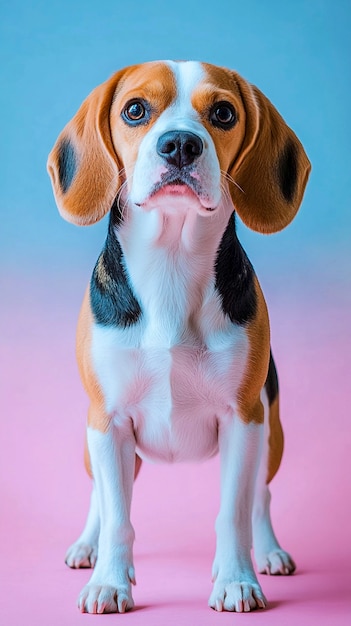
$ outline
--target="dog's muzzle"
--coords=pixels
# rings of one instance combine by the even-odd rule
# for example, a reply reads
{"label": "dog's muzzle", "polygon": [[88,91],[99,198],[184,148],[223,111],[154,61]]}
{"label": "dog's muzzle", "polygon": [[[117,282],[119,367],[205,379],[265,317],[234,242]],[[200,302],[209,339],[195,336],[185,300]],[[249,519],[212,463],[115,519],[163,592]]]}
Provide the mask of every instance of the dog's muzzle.
{"label": "dog's muzzle", "polygon": [[[201,213],[214,211],[217,207],[220,199],[220,193],[217,193],[217,179],[214,173],[219,164],[214,157],[211,163],[211,155],[206,149],[206,144],[201,136],[188,130],[176,129],[164,132],[157,137],[155,143],[151,142],[141,151],[134,174],[135,196],[132,200],[136,206],[141,206],[147,209],[150,198],[155,199],[159,192],[165,192],[169,196],[166,204],[168,208],[177,206],[177,210],[185,206],[185,200],[191,200],[191,192],[194,197],[191,205],[198,204],[198,209]],[[154,206],[153,202],[150,206]]]}
{"label": "dog's muzzle", "polygon": [[185,131],[168,131],[159,137],[156,148],[157,152],[168,164],[181,170],[183,168],[190,165],[202,154],[203,148],[203,143],[200,137],[193,133]]}

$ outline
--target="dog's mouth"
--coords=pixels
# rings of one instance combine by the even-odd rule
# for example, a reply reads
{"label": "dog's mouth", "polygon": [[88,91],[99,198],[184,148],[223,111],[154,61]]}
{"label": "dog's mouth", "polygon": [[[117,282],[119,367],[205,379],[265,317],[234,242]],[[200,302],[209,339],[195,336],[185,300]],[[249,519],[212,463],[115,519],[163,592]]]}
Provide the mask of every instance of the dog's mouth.
{"label": "dog's mouth", "polygon": [[183,194],[188,190],[198,196],[199,196],[200,190],[198,187],[196,179],[192,177],[189,173],[183,174],[181,177],[178,172],[173,174],[169,172],[161,174],[161,180],[155,184],[150,193],[150,197],[152,197],[161,191],[166,191],[170,193],[179,193]]}
{"label": "dog's mouth", "polygon": [[161,180],[154,185],[149,196],[150,199],[155,197],[156,195],[164,193],[175,197],[179,196],[180,197],[191,196],[196,198],[204,210],[212,212],[214,208],[208,205],[204,196],[201,185],[197,176],[193,175],[189,172],[186,172],[180,176],[179,171],[176,173],[168,172],[161,174]]}

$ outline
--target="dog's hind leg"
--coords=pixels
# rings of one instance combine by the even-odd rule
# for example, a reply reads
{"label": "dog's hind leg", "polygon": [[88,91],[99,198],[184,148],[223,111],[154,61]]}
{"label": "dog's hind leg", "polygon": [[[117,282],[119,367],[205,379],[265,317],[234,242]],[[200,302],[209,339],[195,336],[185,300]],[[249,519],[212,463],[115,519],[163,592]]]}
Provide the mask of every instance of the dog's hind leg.
{"label": "dog's hind leg", "polygon": [[72,568],[89,568],[94,567],[97,559],[99,533],[100,527],[100,523],[98,506],[94,484],[91,495],[90,506],[85,526],[79,538],[71,545],[66,554],[65,561],[68,566]]}
{"label": "dog's hind leg", "polygon": [[283,451],[283,433],[279,417],[279,406],[278,383],[274,362],[271,356],[270,365],[266,385],[262,392],[262,399],[265,409],[265,435],[261,462],[257,478],[254,500],[252,520],[253,526],[253,543],[255,559],[258,571],[263,574],[282,575],[288,575],[294,572],[296,566],[290,555],[280,546],[273,529],[270,512],[271,495],[268,485],[279,468]]}
{"label": "dog's hind leg", "polygon": [[295,564],[289,553],[282,549],[275,535],[272,525],[270,513],[270,508],[271,494],[268,485],[262,485],[260,489],[256,489],[253,511],[253,532],[254,554],[258,572],[262,574],[275,575],[288,575],[293,573],[296,568]]}

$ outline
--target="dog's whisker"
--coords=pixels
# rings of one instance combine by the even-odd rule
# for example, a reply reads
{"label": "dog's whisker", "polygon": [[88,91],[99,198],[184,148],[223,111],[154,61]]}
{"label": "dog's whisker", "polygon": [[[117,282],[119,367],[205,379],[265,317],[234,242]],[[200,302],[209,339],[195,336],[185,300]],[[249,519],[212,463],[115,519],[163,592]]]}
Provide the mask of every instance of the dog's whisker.
{"label": "dog's whisker", "polygon": [[126,179],[122,184],[119,191],[117,198],[117,207],[120,213],[121,218],[125,219],[126,207],[128,211],[129,205],[129,193],[125,199],[122,199],[123,193],[125,188],[127,188],[128,184],[128,179]]}
{"label": "dog's whisker", "polygon": [[[122,201],[123,195],[125,190],[132,179],[132,176],[124,179],[119,188],[117,193],[116,200],[117,208],[119,212],[122,219],[124,219],[125,215],[125,210],[128,205],[129,196],[128,194],[124,200],[123,198],[123,204]],[[126,167],[122,167],[118,172],[120,178],[124,178],[126,171]],[[131,185],[128,186],[131,188]]]}
{"label": "dog's whisker", "polygon": [[229,173],[224,171],[225,170],[221,170],[221,175],[227,180],[236,186],[241,192],[245,194],[245,192],[242,188],[233,178]]}
{"label": "dog's whisker", "polygon": [[231,198],[230,193],[228,187],[228,186],[221,178],[220,183],[220,188],[222,193],[224,197],[227,202],[231,202]]}

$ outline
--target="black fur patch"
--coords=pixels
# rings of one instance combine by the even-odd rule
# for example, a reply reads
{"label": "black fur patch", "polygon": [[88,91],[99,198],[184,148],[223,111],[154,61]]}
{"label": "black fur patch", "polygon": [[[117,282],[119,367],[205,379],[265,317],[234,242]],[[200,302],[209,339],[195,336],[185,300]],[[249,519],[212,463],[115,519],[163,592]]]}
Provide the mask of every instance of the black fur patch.
{"label": "black fur patch", "polygon": [[58,168],[59,182],[64,194],[68,190],[72,182],[76,172],[77,166],[77,160],[75,151],[73,146],[71,142],[67,139],[63,139],[59,147],[58,162]]}
{"label": "black fur patch", "polygon": [[287,202],[292,202],[295,195],[297,184],[298,167],[297,158],[297,151],[295,145],[289,140],[281,154],[278,162],[277,169],[278,180],[283,196]]}
{"label": "black fur patch", "polygon": [[265,387],[267,393],[269,405],[271,405],[274,401],[277,396],[279,391],[278,378],[276,369],[273,357],[271,352],[270,355],[269,367]]}
{"label": "black fur patch", "polygon": [[140,306],[133,293],[123,261],[123,253],[120,245],[113,231],[115,225],[114,221],[115,211],[111,211],[109,228],[105,246],[98,260],[94,269],[90,285],[90,293],[91,305],[95,321],[99,324],[106,326],[114,325],[125,328],[134,324],[138,321],[142,313]]}
{"label": "black fur patch", "polygon": [[257,305],[257,300],[254,282],[254,270],[236,235],[235,224],[235,214],[233,213],[229,221],[218,250],[215,269],[216,275],[216,280],[215,285],[221,297],[223,310],[229,317],[233,323],[244,324],[251,320],[255,316]]}

